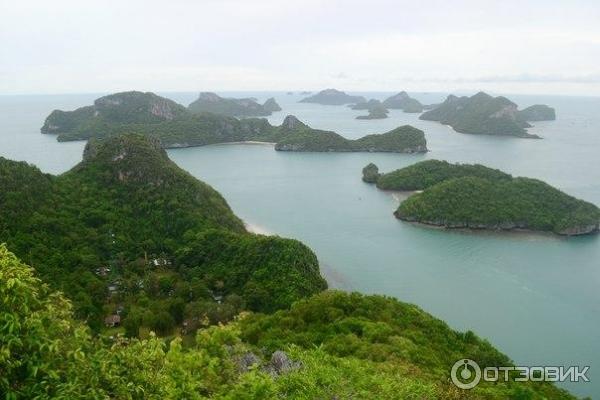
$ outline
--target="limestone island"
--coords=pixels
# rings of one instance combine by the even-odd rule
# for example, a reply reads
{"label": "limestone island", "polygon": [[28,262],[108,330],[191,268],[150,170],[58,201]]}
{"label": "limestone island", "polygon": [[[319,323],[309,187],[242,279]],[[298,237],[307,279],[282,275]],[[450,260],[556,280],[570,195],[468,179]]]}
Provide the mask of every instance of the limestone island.
{"label": "limestone island", "polygon": [[531,122],[542,121],[549,121],[556,120],[556,116],[555,109],[546,105],[534,105],[521,110],[518,115],[521,119],[527,121]]}
{"label": "limestone island", "polygon": [[188,105],[188,110],[193,113],[209,112],[217,114],[235,117],[244,117],[267,116],[271,115],[275,111],[280,111],[281,107],[277,103],[274,98],[270,98],[262,105],[258,103],[255,99],[249,98],[223,98],[212,92],[201,92],[198,99]]}
{"label": "limestone island", "polygon": [[470,97],[459,97],[452,95],[448,96],[446,100],[437,107],[425,112],[420,116],[420,120],[436,121],[450,126],[456,131],[461,133],[497,135],[540,139],[538,135],[529,134],[526,129],[532,127],[527,121],[532,117],[538,116],[536,110],[543,106],[536,106],[520,111],[515,103],[502,96],[493,97],[483,92],[480,92]]}
{"label": "limestone island", "polygon": [[[420,153],[427,152],[426,140],[423,131],[408,125],[402,126],[382,134],[371,134],[355,140],[347,139],[334,132],[314,129],[307,126],[292,116],[288,116],[282,127],[282,136],[275,146],[275,150],[282,151],[315,152],[386,152],[409,153]],[[284,134],[287,129],[291,130],[294,134]]]}
{"label": "limestone island", "polygon": [[390,97],[383,101],[382,105],[388,109],[400,109],[407,113],[419,113],[423,112],[424,107],[419,101],[411,97],[404,91]]}
{"label": "limestone island", "polygon": [[333,89],[326,89],[312,96],[300,100],[301,103],[315,103],[325,105],[343,105],[347,104],[356,103],[366,102],[366,99],[362,96],[355,96],[349,95],[344,92]]}
{"label": "limestone island", "polygon": [[424,133],[418,129],[407,126],[398,128],[388,133],[369,135],[357,140],[348,140],[333,132],[314,129],[301,122],[295,116],[287,116],[281,126],[272,125],[264,118],[237,118],[209,112],[195,113],[170,100],[151,93],[133,92],[125,92],[102,97],[96,100],[93,105],[70,111],[55,110],[47,117],[41,132],[58,134],[58,141],[86,140],[92,138],[102,138],[130,133],[134,133],[159,139],[163,148],[179,148],[224,143],[256,141],[256,142],[276,143],[275,149],[285,151],[361,151],[406,152],[411,153],[427,151]]}
{"label": "limestone island", "polygon": [[370,99],[370,100],[349,105],[348,107],[349,107],[354,110],[368,110],[374,107],[380,106],[381,105],[381,101],[374,99]]}
{"label": "limestone island", "polygon": [[356,117],[356,119],[364,120],[383,119],[388,118],[388,116],[389,110],[382,105],[380,104],[378,105],[372,106],[372,107],[368,109],[368,115],[361,115]]}
{"label": "limestone island", "polygon": [[478,230],[527,230],[552,233],[569,236],[597,233],[600,227],[600,209],[593,204],[575,198],[539,180],[521,177],[514,177],[501,171],[480,165],[460,164],[451,164],[444,161],[428,160],[385,174],[380,174],[375,164],[368,164],[363,170],[363,181],[376,184],[379,189],[406,191],[420,191],[401,203],[394,215],[401,220],[452,229],[463,228]]}

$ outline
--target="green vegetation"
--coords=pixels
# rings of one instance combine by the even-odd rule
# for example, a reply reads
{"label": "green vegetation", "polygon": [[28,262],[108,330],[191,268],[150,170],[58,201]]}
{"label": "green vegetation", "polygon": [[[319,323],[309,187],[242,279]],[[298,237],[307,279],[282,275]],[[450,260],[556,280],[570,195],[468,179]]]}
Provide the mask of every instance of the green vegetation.
{"label": "green vegetation", "polygon": [[201,92],[198,99],[188,106],[189,111],[193,113],[203,113],[207,112],[226,116],[239,117],[268,116],[274,111],[282,110],[273,98],[268,99],[264,105],[259,104],[256,100],[249,98],[236,99],[232,98],[223,98],[214,93],[208,92]]}
{"label": "green vegetation", "polygon": [[546,105],[534,105],[519,111],[518,116],[521,120],[533,122],[538,121],[556,120],[556,114],[554,109]]}
{"label": "green vegetation", "polygon": [[389,109],[400,109],[407,113],[419,113],[423,112],[423,105],[417,100],[411,97],[404,91],[390,97],[383,101],[382,105]]}
{"label": "green vegetation", "polygon": [[349,95],[344,92],[333,89],[328,89],[321,91],[316,94],[300,100],[300,102],[305,103],[315,103],[325,105],[340,105],[366,102],[366,99],[362,96],[355,96]]}
{"label": "green vegetation", "polygon": [[369,163],[368,165],[363,168],[362,173],[363,171],[363,176],[362,180],[367,183],[376,183],[380,177],[379,171],[377,166],[373,163]]}
{"label": "green vegetation", "polygon": [[411,126],[406,125],[385,133],[368,135],[356,140],[347,139],[333,132],[310,129],[299,130],[295,131],[294,135],[285,135],[276,144],[275,149],[282,151],[309,151],[330,152],[334,151],[349,152],[394,152],[415,153],[426,152],[427,150],[424,132]]}
{"label": "green vegetation", "polygon": [[468,176],[472,176],[484,178],[492,180],[507,179],[511,179],[510,175],[496,169],[489,168],[478,164],[473,165],[469,164],[452,164],[445,161],[433,160],[426,160],[395,171],[379,175],[376,181],[377,187],[384,190],[411,191],[417,191],[426,189],[434,185],[450,179]]}
{"label": "green vegetation", "polygon": [[364,102],[360,102],[349,106],[351,109],[356,110],[369,110],[374,107],[382,105],[380,101],[375,99],[371,99],[368,101]]}
{"label": "green vegetation", "polygon": [[413,195],[401,203],[394,215],[403,220],[450,228],[463,228],[501,230],[523,229],[552,232],[563,235],[578,235],[598,232],[600,225],[600,210],[594,205],[570,196],[538,180],[526,178],[514,178],[510,175],[481,165],[451,164],[443,161],[429,160],[386,174],[379,174],[376,166],[370,163],[363,171],[363,180],[367,182],[376,182],[378,188],[390,190],[424,191]]}
{"label": "green vegetation", "polygon": [[327,398],[428,399],[574,399],[569,394],[547,383],[518,383],[481,384],[468,393],[452,387],[447,378],[450,363],[467,355],[483,365],[504,365],[510,361],[486,342],[476,337],[472,332],[458,333],[414,306],[383,297],[335,292],[326,292],[295,304],[291,309],[270,315],[254,314],[242,315],[237,322],[202,329],[184,346],[181,337],[166,342],[151,335],[146,339],[95,336],[72,314],[70,302],[33,276],[33,270],[0,245],[0,391],[7,399],[107,399],[262,399],[281,398],[306,399]]}
{"label": "green vegetation", "polygon": [[290,151],[371,151],[394,152],[418,152],[427,151],[423,132],[411,127],[405,126],[381,135],[369,135],[357,140],[348,140],[333,132],[312,129],[292,116],[287,116],[281,126],[273,126],[266,119],[252,118],[238,119],[234,117],[208,112],[193,113],[171,101],[150,93],[128,92],[104,97],[96,100],[95,105],[70,112],[54,111],[47,119],[42,129],[43,133],[59,133],[57,140],[64,141],[113,137],[132,133],[158,139],[163,147],[168,148],[199,146],[222,143],[253,141],[277,143],[276,149]]}
{"label": "green vegetation", "polygon": [[441,104],[437,107],[420,115],[421,120],[437,121],[449,125],[456,131],[462,133],[513,136],[528,138],[540,138],[535,135],[528,134],[526,130],[530,125],[519,117],[517,105],[504,97],[494,97],[482,92],[480,92],[471,97],[458,97],[451,95]]}
{"label": "green vegetation", "polygon": [[55,289],[63,291],[73,300],[77,317],[87,320],[94,330],[99,330],[105,317],[120,314],[122,324],[132,335],[150,329],[162,334],[169,334],[187,319],[196,326],[205,319],[216,322],[229,320],[243,309],[268,311],[288,306],[295,300],[327,288],[320,275],[316,256],[298,241],[272,237],[267,238],[246,232],[241,221],[233,214],[224,199],[211,187],[197,180],[170,161],[158,141],[137,135],[123,135],[100,141],[94,139],[87,144],[83,162],[61,176],[46,175],[28,164],[0,159],[0,186],[11,190],[0,192],[0,242],[6,242],[11,250],[35,268],[43,279]]}

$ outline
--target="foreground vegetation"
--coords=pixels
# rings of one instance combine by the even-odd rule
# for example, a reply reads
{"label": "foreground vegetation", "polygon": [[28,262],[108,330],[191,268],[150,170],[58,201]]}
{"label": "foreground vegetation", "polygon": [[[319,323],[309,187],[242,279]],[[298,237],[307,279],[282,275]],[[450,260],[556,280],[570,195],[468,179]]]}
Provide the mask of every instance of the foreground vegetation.
{"label": "foreground vegetation", "polygon": [[94,336],[83,323],[75,319],[69,301],[34,277],[33,271],[0,244],[0,391],[7,399],[107,399],[266,399],[277,398],[310,399],[324,398],[391,399],[574,399],[569,394],[547,383],[516,383],[482,384],[472,391],[462,391],[451,386],[446,376],[454,359],[468,355],[483,365],[506,365],[510,360],[470,332],[460,334],[413,306],[384,297],[334,292],[326,292],[294,304],[291,309],[271,314],[245,314],[229,324],[201,329],[185,346],[181,338],[163,340],[151,335],[146,339]]}
{"label": "foreground vegetation", "polygon": [[[85,107],[70,112],[54,111],[46,120],[42,129],[42,133],[58,133],[58,141],[79,140],[93,138],[103,138],[133,133],[160,139],[162,146],[168,148],[199,146],[221,143],[252,141],[277,143],[276,149],[290,151],[370,151],[393,152],[418,152],[427,151],[423,132],[412,127],[401,127],[391,132],[379,135],[369,135],[357,140],[349,140],[333,132],[314,129],[299,121],[294,116],[288,116],[280,126],[272,126],[266,119],[252,118],[237,119],[231,116],[216,113],[232,114],[222,108],[228,108],[219,101],[232,101],[240,107],[240,103],[230,99],[210,100],[212,95],[206,94],[203,101],[212,107],[193,107],[193,112],[169,100],[150,93],[132,92],[125,92],[99,98],[93,106]],[[268,101],[265,105],[271,109],[276,109],[276,104]],[[208,109],[215,112],[202,111]]]}
{"label": "foreground vegetation", "polygon": [[378,188],[390,190],[421,191],[401,203],[394,215],[403,220],[450,228],[461,228],[503,230],[522,229],[551,232],[563,235],[578,235],[598,232],[600,224],[600,210],[593,204],[577,199],[562,192],[541,181],[527,178],[515,178],[501,171],[479,165],[457,164],[450,164],[444,161],[429,160],[386,174],[379,174],[376,165],[370,164],[363,171],[364,182],[376,183]]}
{"label": "foreground vegetation", "polygon": [[188,330],[206,324],[229,320],[243,309],[267,311],[289,306],[294,301],[325,289],[326,284],[319,272],[318,262],[313,252],[301,243],[293,240],[255,235],[246,232],[242,223],[232,212],[223,198],[211,187],[197,180],[171,162],[158,142],[136,135],[125,135],[101,141],[91,141],[86,148],[83,162],[61,176],[48,175],[25,163],[0,159],[0,186],[9,189],[0,191],[0,242],[6,242],[11,250],[29,263],[52,288],[65,292],[73,301],[76,316],[87,321],[94,330],[102,330],[105,317],[118,315],[122,327],[132,336],[151,330],[166,336],[187,324]]}

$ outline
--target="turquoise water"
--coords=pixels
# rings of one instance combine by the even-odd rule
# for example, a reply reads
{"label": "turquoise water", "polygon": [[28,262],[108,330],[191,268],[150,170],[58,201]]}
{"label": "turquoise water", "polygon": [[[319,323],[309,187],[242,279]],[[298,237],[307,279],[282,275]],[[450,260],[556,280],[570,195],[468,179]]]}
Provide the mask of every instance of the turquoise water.
{"label": "turquoise water", "polygon": [[[313,127],[334,130],[350,138],[388,130],[403,124],[411,124],[425,131],[431,152],[425,155],[281,153],[266,145],[220,145],[198,148],[170,150],[169,154],[179,165],[221,192],[238,215],[257,229],[301,240],[314,249],[332,286],[365,292],[391,295],[416,304],[459,330],[472,329],[512,357],[516,363],[527,365],[591,365],[591,383],[563,385],[579,395],[600,395],[600,237],[561,238],[546,235],[450,232],[415,226],[397,221],[392,214],[401,198],[397,195],[381,191],[361,181],[361,168],[374,161],[384,172],[428,158],[465,162],[480,162],[515,174],[542,179],[576,196],[600,205],[600,112],[600,98],[509,96],[521,106],[542,102],[557,107],[558,121],[537,123],[531,132],[544,136],[544,141],[465,135],[433,122],[419,121],[417,115],[392,111],[388,120],[360,121],[353,118],[363,112],[340,106],[325,106],[297,103],[301,96],[276,93],[231,93],[232,96],[254,96],[262,101],[273,94],[285,110],[269,118],[274,123],[280,123],[287,113],[294,114]],[[98,94],[85,95],[0,97],[0,156],[33,162],[46,172],[58,173],[66,170],[80,160],[84,142],[57,143],[53,137],[39,134],[44,117],[54,108],[70,109],[90,103]],[[171,93],[166,95],[186,105],[197,96],[193,93]],[[443,94],[418,94],[414,96],[426,103],[441,101]],[[384,98],[387,94],[373,93],[366,97]]]}

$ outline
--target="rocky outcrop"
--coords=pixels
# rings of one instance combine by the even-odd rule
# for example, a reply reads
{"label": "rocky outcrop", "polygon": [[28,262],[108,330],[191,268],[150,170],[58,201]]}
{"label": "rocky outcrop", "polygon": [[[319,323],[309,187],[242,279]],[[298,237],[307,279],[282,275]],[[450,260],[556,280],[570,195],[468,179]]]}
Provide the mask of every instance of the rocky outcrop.
{"label": "rocky outcrop", "polygon": [[375,164],[371,163],[368,164],[368,165],[363,168],[362,173],[363,173],[362,180],[367,183],[376,183],[380,175],[379,172],[378,168]]}

